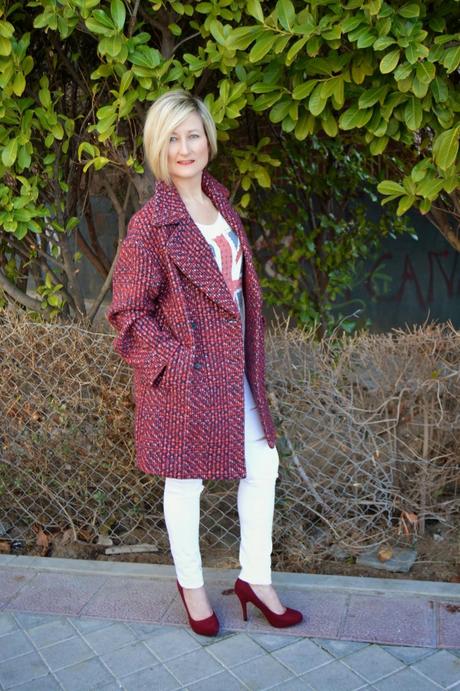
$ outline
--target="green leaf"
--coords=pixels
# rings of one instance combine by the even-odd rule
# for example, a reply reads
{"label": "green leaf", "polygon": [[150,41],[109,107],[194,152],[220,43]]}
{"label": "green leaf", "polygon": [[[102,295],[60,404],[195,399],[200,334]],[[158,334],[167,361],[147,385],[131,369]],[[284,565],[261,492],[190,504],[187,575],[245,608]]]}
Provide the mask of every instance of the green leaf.
{"label": "green leaf", "polygon": [[434,97],[437,102],[446,102],[449,97],[448,87],[446,83],[440,77],[436,77],[432,82],[430,86]]}
{"label": "green leaf", "polygon": [[335,118],[333,114],[330,110],[326,110],[321,117],[321,124],[325,133],[331,137],[335,137],[338,132],[338,126]]}
{"label": "green leaf", "polygon": [[248,0],[246,7],[246,12],[260,22],[264,22],[264,17],[262,8],[259,0]]}
{"label": "green leaf", "polygon": [[370,151],[372,155],[379,155],[383,153],[389,141],[389,138],[384,136],[385,137],[378,137],[372,140],[370,144]]}
{"label": "green leaf", "polygon": [[398,14],[407,19],[418,17],[420,13],[420,8],[419,4],[415,3],[407,3],[397,10]]}
{"label": "green leaf", "polygon": [[279,21],[281,25],[285,30],[290,31],[293,23],[295,19],[295,11],[293,3],[289,0],[279,0],[276,4],[276,9]]}
{"label": "green leaf", "polygon": [[417,78],[420,82],[429,84],[435,77],[436,72],[436,68],[434,64],[429,62],[425,61],[418,63],[416,69],[416,74]]}
{"label": "green leaf", "polygon": [[421,125],[423,117],[423,112],[422,107],[420,101],[417,97],[411,96],[408,100],[405,107],[404,112],[404,119],[407,126],[410,130],[414,131],[419,129]]}
{"label": "green leaf", "polygon": [[288,115],[290,107],[292,105],[290,100],[283,100],[274,105],[270,112],[269,116],[271,121],[275,123],[281,122]]}
{"label": "green leaf", "polygon": [[358,101],[358,105],[360,109],[367,108],[372,106],[379,101],[382,105],[388,90],[388,85],[381,86],[375,87],[366,91],[360,96]]}
{"label": "green leaf", "polygon": [[309,113],[305,113],[300,116],[298,121],[294,132],[296,137],[299,141],[303,141],[309,134],[313,133],[315,124],[315,118]]}
{"label": "green leaf", "polygon": [[442,61],[443,66],[446,68],[447,74],[449,74],[456,70],[460,64],[460,47],[452,47],[446,51],[446,53]]}
{"label": "green leaf", "polygon": [[232,31],[226,39],[226,44],[229,49],[236,50],[246,50],[250,43],[256,39],[264,33],[264,30],[257,26],[250,26],[248,27],[240,27]]}
{"label": "green leaf", "polygon": [[391,45],[395,43],[395,39],[391,37],[387,36],[383,36],[381,37],[380,37],[375,41],[373,45],[373,49],[376,51],[384,50],[390,46]]}
{"label": "green leaf", "polygon": [[261,37],[257,39],[249,54],[249,58],[250,62],[257,62],[263,58],[271,49],[273,45],[274,38],[274,34],[271,32],[265,32]]}
{"label": "green leaf", "polygon": [[1,56],[5,57],[11,55],[12,45],[10,40],[0,36],[0,56]]}
{"label": "green leaf", "polygon": [[418,99],[422,99],[427,93],[429,88],[429,84],[420,82],[416,75],[412,81],[411,89],[413,93]]}
{"label": "green leaf", "polygon": [[403,186],[391,180],[384,180],[378,184],[377,189],[382,195],[401,196],[399,195],[405,194],[405,190]]}
{"label": "green leaf", "polygon": [[433,145],[433,157],[436,164],[441,170],[446,170],[456,162],[459,146],[460,125],[450,129],[437,136]]}
{"label": "green leaf", "polygon": [[315,88],[312,93],[309,99],[308,108],[311,114],[316,117],[322,113],[326,105],[327,101],[327,96],[325,99],[323,92],[323,83],[319,83]]}
{"label": "green leaf", "polygon": [[16,160],[18,149],[18,142],[16,138],[10,139],[6,146],[3,149],[1,157],[4,166],[8,168],[12,167]]}
{"label": "green leaf", "polygon": [[114,29],[114,27],[108,28],[103,24],[98,21],[92,17],[88,17],[85,21],[85,23],[90,32],[100,35],[105,36],[109,36]]}
{"label": "green leaf", "polygon": [[305,36],[295,42],[290,48],[287,54],[286,59],[286,65],[291,65],[294,59],[301,49],[304,47],[308,40],[308,36]]}
{"label": "green leaf", "polygon": [[414,204],[416,200],[415,195],[403,195],[400,200],[396,212],[397,216],[401,216],[409,210]]}
{"label": "green leaf", "polygon": [[120,31],[122,30],[125,22],[126,16],[126,12],[124,4],[122,0],[111,0],[110,11],[111,9],[111,15],[116,28]]}
{"label": "green leaf", "polygon": [[15,76],[13,83],[13,91],[16,96],[21,96],[24,91],[26,85],[26,81],[24,75],[22,71],[18,71]]}
{"label": "green leaf", "polygon": [[400,57],[400,49],[395,49],[384,56],[380,62],[379,68],[382,73],[385,74],[392,72],[398,64]]}
{"label": "green leaf", "polygon": [[309,96],[316,85],[318,80],[310,80],[297,85],[294,89],[292,93],[293,99],[298,100],[303,100]]}
{"label": "green leaf", "polygon": [[348,130],[365,126],[371,118],[373,113],[372,109],[368,109],[360,110],[356,104],[342,113],[339,120],[340,129]]}

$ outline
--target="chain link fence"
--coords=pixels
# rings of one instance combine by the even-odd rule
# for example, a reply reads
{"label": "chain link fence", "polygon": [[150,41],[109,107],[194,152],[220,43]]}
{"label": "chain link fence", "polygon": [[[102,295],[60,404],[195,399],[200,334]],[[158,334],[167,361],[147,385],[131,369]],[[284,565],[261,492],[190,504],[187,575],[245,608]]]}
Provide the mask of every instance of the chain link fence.
{"label": "chain link fence", "polygon": [[[460,432],[460,334],[445,324],[383,334],[315,340],[314,334],[277,323],[267,331],[267,366],[269,395],[280,438],[278,446],[281,464],[277,493],[274,533],[274,568],[297,571],[341,548],[350,556],[376,545],[423,533],[427,519],[439,520],[447,527],[458,528],[460,511],[460,472],[458,439]],[[92,543],[105,536],[120,545],[151,543],[163,554],[169,550],[162,512],[163,480],[137,470],[134,461],[131,371],[112,350],[113,333],[89,331],[72,324],[47,324],[7,311],[0,313],[0,417],[0,521],[4,545],[18,538],[31,546],[40,536],[65,535],[68,541]],[[202,533],[204,559],[215,550],[228,555],[228,565],[235,565],[239,535],[236,505],[237,482],[211,481],[202,495]]]}

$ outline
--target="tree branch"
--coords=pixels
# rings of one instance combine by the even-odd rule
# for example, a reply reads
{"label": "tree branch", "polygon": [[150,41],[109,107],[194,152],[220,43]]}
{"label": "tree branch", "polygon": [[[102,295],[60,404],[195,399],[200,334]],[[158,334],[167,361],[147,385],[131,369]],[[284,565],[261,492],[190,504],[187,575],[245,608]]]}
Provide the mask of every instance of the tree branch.
{"label": "tree branch", "polygon": [[36,300],[20,290],[7,278],[0,268],[0,286],[5,292],[9,296],[16,302],[29,309],[44,313],[48,313],[49,311],[42,308],[40,300]]}

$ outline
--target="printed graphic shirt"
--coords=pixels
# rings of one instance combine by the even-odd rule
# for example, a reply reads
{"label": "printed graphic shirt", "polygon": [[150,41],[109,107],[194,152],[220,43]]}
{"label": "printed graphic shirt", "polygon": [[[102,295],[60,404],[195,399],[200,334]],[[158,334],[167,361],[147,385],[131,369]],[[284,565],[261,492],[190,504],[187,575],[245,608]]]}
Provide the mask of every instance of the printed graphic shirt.
{"label": "printed graphic shirt", "polygon": [[215,259],[233,299],[237,305],[239,310],[242,322],[244,337],[245,317],[245,312],[242,281],[243,269],[243,255],[241,245],[237,234],[228,224],[221,214],[219,213],[216,221],[212,225],[196,224],[212,250]]}

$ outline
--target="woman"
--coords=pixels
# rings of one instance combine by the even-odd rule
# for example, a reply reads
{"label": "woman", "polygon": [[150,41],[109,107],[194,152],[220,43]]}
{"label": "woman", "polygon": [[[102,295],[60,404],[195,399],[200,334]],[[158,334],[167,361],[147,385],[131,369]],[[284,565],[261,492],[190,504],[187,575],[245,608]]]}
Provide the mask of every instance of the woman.
{"label": "woman", "polygon": [[228,200],[228,191],[205,170],[209,160],[217,154],[216,126],[203,102],[184,91],[172,91],[160,97],[149,109],[144,128],[145,157],[157,181],[153,197],[132,217],[116,263],[113,281],[113,300],[106,317],[119,333],[113,347],[134,368],[136,461],[141,471],[165,477],[164,500],[165,520],[177,576],[177,584],[193,630],[204,635],[217,635],[219,624],[207,598],[204,587],[199,546],[199,504],[204,479],[239,479],[238,508],[241,530],[240,560],[242,569],[234,587],[247,620],[247,601],[259,607],[273,627],[290,626],[302,620],[300,612],[283,607],[271,583],[272,526],[275,484],[278,473],[278,456],[275,444],[275,430],[266,399],[264,366],[264,325],[261,293],[249,246],[242,224]]}

